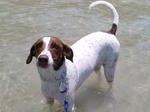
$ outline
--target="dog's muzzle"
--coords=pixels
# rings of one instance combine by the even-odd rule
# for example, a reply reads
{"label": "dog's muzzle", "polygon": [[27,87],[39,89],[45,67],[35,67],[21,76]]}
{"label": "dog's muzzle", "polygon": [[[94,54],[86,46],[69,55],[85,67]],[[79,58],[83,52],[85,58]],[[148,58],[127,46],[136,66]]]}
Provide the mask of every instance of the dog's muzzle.
{"label": "dog's muzzle", "polygon": [[42,55],[38,57],[38,65],[43,68],[47,68],[48,66],[48,56],[46,55]]}

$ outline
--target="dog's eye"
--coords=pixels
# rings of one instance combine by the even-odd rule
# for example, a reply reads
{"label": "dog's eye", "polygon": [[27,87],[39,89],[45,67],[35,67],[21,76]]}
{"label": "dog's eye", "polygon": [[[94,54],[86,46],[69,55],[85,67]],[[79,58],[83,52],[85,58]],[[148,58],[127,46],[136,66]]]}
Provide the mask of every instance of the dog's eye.
{"label": "dog's eye", "polygon": [[40,43],[36,45],[36,49],[41,48],[42,47],[42,43]]}
{"label": "dog's eye", "polygon": [[60,47],[56,44],[55,43],[52,47],[52,48],[59,49]]}

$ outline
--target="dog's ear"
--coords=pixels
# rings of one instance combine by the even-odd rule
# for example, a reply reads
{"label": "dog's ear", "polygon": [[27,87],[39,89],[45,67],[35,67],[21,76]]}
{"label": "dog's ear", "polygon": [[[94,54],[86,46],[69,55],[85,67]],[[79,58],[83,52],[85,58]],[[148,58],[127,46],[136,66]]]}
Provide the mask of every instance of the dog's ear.
{"label": "dog's ear", "polygon": [[33,56],[35,56],[35,51],[36,53],[35,49],[35,45],[33,45],[30,50],[30,53],[26,61],[26,64],[30,64],[32,60]]}
{"label": "dog's ear", "polygon": [[67,57],[66,58],[73,62],[73,51],[68,45],[64,44],[64,45],[63,49],[64,47],[63,51],[63,55]]}

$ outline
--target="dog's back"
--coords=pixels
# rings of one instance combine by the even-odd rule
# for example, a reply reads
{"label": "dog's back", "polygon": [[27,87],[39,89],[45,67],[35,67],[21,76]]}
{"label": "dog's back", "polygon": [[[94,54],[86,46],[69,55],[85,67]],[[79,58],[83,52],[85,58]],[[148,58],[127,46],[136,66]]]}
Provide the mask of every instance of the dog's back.
{"label": "dog's back", "polygon": [[75,63],[78,70],[79,76],[79,81],[78,85],[81,85],[84,81],[92,72],[97,66],[105,65],[106,64],[111,63],[116,60],[117,56],[118,58],[119,47],[120,45],[118,41],[114,35],[103,32],[97,32],[90,34],[84,37],[78,41],[73,45],[71,46],[74,52],[74,59],[73,57],[74,63]]}

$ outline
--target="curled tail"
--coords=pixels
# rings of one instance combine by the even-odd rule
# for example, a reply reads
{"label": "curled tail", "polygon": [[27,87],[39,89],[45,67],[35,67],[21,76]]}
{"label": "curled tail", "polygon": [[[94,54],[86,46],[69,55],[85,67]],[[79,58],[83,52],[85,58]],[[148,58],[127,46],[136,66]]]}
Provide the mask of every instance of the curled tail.
{"label": "curled tail", "polygon": [[107,32],[110,33],[115,35],[116,33],[117,28],[119,21],[119,16],[115,8],[111,3],[104,1],[97,1],[92,3],[89,5],[89,7],[90,9],[98,5],[104,5],[111,9],[113,17],[113,21],[112,28]]}

